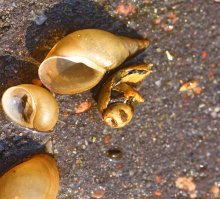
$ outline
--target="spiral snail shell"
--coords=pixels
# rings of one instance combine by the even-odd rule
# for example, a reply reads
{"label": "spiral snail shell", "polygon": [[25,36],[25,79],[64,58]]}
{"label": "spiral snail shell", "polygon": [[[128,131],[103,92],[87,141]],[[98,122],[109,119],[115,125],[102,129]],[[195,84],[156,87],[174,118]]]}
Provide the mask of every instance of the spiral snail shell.
{"label": "spiral snail shell", "polygon": [[142,64],[123,68],[112,75],[105,83],[102,87],[99,94],[98,105],[99,110],[103,119],[105,123],[114,128],[119,128],[123,127],[130,122],[133,116],[133,111],[134,107],[137,103],[144,102],[144,98],[132,87],[133,84],[137,84],[141,81],[152,72],[151,68],[153,64]]}
{"label": "spiral snail shell", "polygon": [[57,194],[59,189],[59,173],[54,159],[48,155],[44,154],[39,154],[33,156],[29,159],[22,163],[14,167],[7,172],[2,176],[0,178],[0,199],[56,199]]}
{"label": "spiral snail shell", "polygon": [[4,92],[2,99],[2,103],[3,109],[7,116],[13,121],[21,126],[29,128],[33,128],[39,131],[48,131],[52,129],[55,125],[58,119],[58,112],[59,112],[57,103],[55,99],[51,93],[45,89],[41,87],[29,84],[20,84],[22,85],[15,86],[8,89]]}
{"label": "spiral snail shell", "polygon": [[62,94],[73,94],[85,91],[95,86],[102,78],[106,71],[110,70],[120,65],[127,58],[137,52],[137,51],[147,47],[149,42],[144,39],[134,39],[121,36],[117,36],[111,33],[97,29],[85,29],[83,30],[75,31],[62,39],[53,47],[39,67],[39,76],[43,84],[51,91]]}

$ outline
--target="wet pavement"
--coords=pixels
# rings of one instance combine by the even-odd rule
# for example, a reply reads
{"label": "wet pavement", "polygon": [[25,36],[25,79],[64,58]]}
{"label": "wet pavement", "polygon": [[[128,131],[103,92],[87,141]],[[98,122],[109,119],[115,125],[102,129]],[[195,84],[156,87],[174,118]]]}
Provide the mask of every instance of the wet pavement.
{"label": "wet pavement", "polygon": [[[117,1],[109,0],[65,0],[61,1],[49,0],[40,1],[28,0],[0,0],[0,95],[8,87],[23,83],[31,83],[33,79],[37,79],[37,68],[53,45],[64,36],[76,30],[86,28],[100,28],[116,34],[134,37],[146,38],[150,39],[150,45],[147,49],[126,61],[121,67],[139,63],[154,63],[154,72],[142,82],[139,92],[143,95],[146,101],[136,107],[134,116],[130,124],[121,129],[113,129],[105,125],[98,112],[96,98],[101,83],[95,88],[85,93],[74,95],[56,95],[60,110],[59,121],[51,134],[44,134],[20,127],[13,123],[4,115],[1,106],[0,121],[0,174],[4,173],[10,167],[29,155],[45,151],[52,154],[57,161],[61,176],[60,189],[58,199],[85,199],[94,198],[117,199],[151,199],[158,198],[169,199],[173,198],[182,199],[194,198],[201,199],[219,198],[220,176],[220,61],[220,3],[213,0],[187,0],[166,0],[162,1],[140,0]],[[195,79],[198,85],[196,89],[183,92],[178,91],[182,84]],[[92,104],[89,109],[81,113],[76,113],[79,105],[86,101]]]}

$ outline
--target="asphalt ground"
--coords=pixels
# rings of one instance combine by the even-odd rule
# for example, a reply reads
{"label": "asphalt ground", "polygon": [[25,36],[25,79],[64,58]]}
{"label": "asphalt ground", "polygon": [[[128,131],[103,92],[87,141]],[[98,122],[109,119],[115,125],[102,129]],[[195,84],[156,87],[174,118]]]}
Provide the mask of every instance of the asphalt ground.
{"label": "asphalt ground", "polygon": [[[127,66],[139,63],[154,63],[153,73],[142,82],[139,91],[145,98],[145,102],[137,106],[132,121],[125,127],[121,129],[113,129],[105,125],[98,112],[96,99],[102,82],[95,88],[82,94],[70,95],[55,95],[60,108],[59,121],[51,133],[45,134],[20,127],[9,120],[5,115],[1,106],[0,119],[0,173],[2,174],[14,165],[31,155],[45,151],[54,156],[58,164],[61,179],[58,199],[85,199],[94,198],[117,199],[152,199],[156,198],[171,199],[185,199],[192,198],[203,199],[220,198],[219,190],[220,184],[220,63],[219,53],[220,47],[220,3],[213,0],[166,0],[162,1],[140,0],[117,1],[109,0],[65,0],[61,1],[49,0],[0,0],[0,95],[9,87],[23,83],[31,83],[38,78],[37,71],[38,67],[54,44],[67,34],[79,29],[90,28],[97,28],[106,30],[116,34],[149,39],[151,44],[147,49],[127,60],[121,67]],[[194,79],[198,84],[196,89],[183,92],[179,91],[181,85]],[[76,113],[82,102],[91,103],[91,108],[81,113]],[[109,158],[109,150],[116,149],[117,160]]]}

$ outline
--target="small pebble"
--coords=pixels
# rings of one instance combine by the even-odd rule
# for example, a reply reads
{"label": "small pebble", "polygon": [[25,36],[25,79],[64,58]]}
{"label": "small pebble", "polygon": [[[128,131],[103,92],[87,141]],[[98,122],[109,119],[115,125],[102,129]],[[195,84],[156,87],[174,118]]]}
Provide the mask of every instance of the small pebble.
{"label": "small pebble", "polygon": [[96,142],[97,138],[96,136],[92,136],[92,142]]}
{"label": "small pebble", "polygon": [[192,88],[193,93],[198,95],[202,93],[203,91],[203,89],[202,88],[198,86],[199,87],[197,87],[193,89]]}
{"label": "small pebble", "polygon": [[155,178],[156,183],[159,184],[160,184],[162,180],[161,181],[161,176],[157,175]]}
{"label": "small pebble", "polygon": [[202,58],[205,59],[208,55],[207,51],[203,51],[202,54]]}
{"label": "small pebble", "polygon": [[216,112],[220,112],[220,106],[219,108],[218,106],[214,108],[215,113]]}
{"label": "small pebble", "polygon": [[179,177],[178,179],[177,177],[176,183],[176,187],[185,191],[188,192],[188,193],[191,199],[192,198],[196,198],[197,194],[196,188],[196,184],[193,182],[193,178],[191,177]]}
{"label": "small pebble", "polygon": [[107,151],[107,155],[110,159],[114,160],[118,160],[122,159],[123,155],[122,151],[119,149],[110,149]]}
{"label": "small pebble", "polygon": [[63,114],[64,117],[68,117],[69,114],[68,111],[64,111]]}
{"label": "small pebble", "polygon": [[103,198],[105,194],[105,190],[103,188],[99,188],[94,191],[92,191],[92,196],[91,194],[92,198],[97,199]]}
{"label": "small pebble", "polygon": [[161,23],[162,19],[162,17],[158,17],[155,19],[154,20],[153,22],[155,22],[153,23],[157,25]]}
{"label": "small pebble", "polygon": [[40,25],[39,26],[44,24],[44,23],[47,19],[47,17],[43,11],[41,14],[41,15],[35,17],[34,22],[35,20],[36,25]]}
{"label": "small pebble", "polygon": [[211,113],[211,117],[215,119],[217,116],[218,115],[217,112],[213,111]]}
{"label": "small pebble", "polygon": [[175,19],[176,18],[176,14],[172,11],[168,13],[168,18],[171,19]]}
{"label": "small pebble", "polygon": [[161,192],[157,190],[158,191],[154,191],[154,195],[159,197],[163,195],[162,194]]}
{"label": "small pebble", "polygon": [[156,86],[160,87],[161,85],[161,79],[160,79],[156,81],[155,82]]}
{"label": "small pebble", "polygon": [[58,154],[59,153],[57,149],[54,149],[54,154]]}
{"label": "small pebble", "polygon": [[160,48],[156,48],[156,52],[160,53],[161,51],[162,53],[162,49]]}
{"label": "small pebble", "polygon": [[167,59],[171,61],[173,60],[173,56],[171,55],[169,51],[165,51],[166,55],[167,55]]}
{"label": "small pebble", "polygon": [[45,151],[50,154],[53,154],[54,150],[53,152],[53,144],[51,139],[49,139],[45,144]]}
{"label": "small pebble", "polygon": [[120,14],[127,16],[127,15],[132,14],[136,12],[136,8],[135,5],[134,5],[130,3],[121,3],[117,6],[116,11],[119,15]]}
{"label": "small pebble", "polygon": [[161,27],[165,32],[171,32],[174,28],[174,26],[170,24],[170,25],[163,23],[162,22]]}
{"label": "small pebble", "polygon": [[216,199],[220,197],[220,190],[218,186],[214,185],[210,188],[212,189],[210,190],[214,197],[215,199],[216,197]]}
{"label": "small pebble", "polygon": [[107,144],[105,145],[109,144],[112,138],[113,137],[109,134],[105,135],[105,137],[103,139],[103,144]]}
{"label": "small pebble", "polygon": [[195,80],[191,80],[187,82],[184,83],[184,85],[183,83],[179,89],[179,91],[182,91],[180,92],[191,90],[196,88],[197,86],[198,88],[198,82]]}
{"label": "small pebble", "polygon": [[75,109],[75,113],[78,114],[86,111],[91,108],[92,103],[90,101],[87,101],[83,102],[76,107]]}

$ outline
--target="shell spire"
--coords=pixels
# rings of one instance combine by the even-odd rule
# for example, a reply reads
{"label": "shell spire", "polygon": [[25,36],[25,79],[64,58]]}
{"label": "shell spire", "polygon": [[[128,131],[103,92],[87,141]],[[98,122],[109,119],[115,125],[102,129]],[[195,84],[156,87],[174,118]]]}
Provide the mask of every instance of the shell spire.
{"label": "shell spire", "polygon": [[132,38],[121,36],[119,37],[124,41],[124,45],[125,45],[129,52],[130,57],[131,56],[133,55],[140,50],[147,48],[149,45],[149,41],[146,39],[138,39]]}

